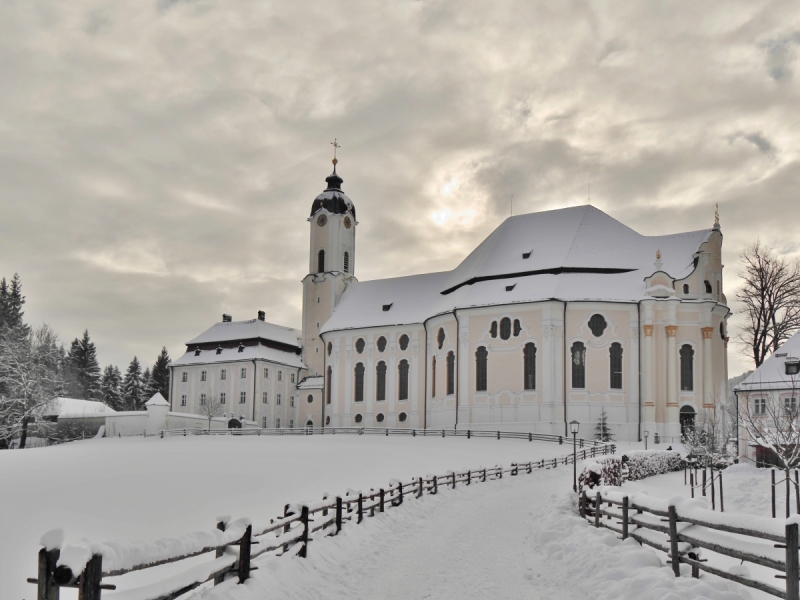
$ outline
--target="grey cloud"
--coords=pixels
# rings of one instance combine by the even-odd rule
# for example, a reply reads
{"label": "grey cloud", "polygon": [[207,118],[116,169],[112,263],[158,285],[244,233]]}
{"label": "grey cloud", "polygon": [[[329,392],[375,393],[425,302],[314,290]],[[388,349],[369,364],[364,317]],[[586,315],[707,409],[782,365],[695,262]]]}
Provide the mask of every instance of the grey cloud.
{"label": "grey cloud", "polygon": [[790,79],[793,74],[792,64],[795,57],[795,50],[793,46],[800,44],[800,31],[798,31],[780,38],[771,40],[762,45],[766,49],[767,57],[767,66],[771,77],[776,80]]}

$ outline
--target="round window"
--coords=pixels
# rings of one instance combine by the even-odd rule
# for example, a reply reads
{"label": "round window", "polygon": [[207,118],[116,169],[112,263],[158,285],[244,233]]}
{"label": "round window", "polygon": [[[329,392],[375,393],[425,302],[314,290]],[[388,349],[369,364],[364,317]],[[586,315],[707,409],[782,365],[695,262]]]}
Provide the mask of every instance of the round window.
{"label": "round window", "polygon": [[590,319],[588,324],[594,336],[598,337],[602,336],[607,326],[607,323],[603,316],[598,314],[594,314]]}
{"label": "round window", "polygon": [[307,402],[310,403],[314,402],[313,401],[313,395],[309,394],[307,398]]}
{"label": "round window", "polygon": [[408,348],[409,341],[409,337],[405,334],[403,334],[399,339],[399,345],[401,350],[404,351]]}
{"label": "round window", "polygon": [[407,419],[407,415],[405,412],[401,412],[398,417],[398,420],[401,422],[405,422]]}
{"label": "round window", "polygon": [[360,414],[356,414],[354,419],[356,423],[361,423],[363,419],[363,416]]}
{"label": "round window", "polygon": [[377,346],[379,351],[382,352],[386,349],[387,341],[385,337],[381,336],[378,340],[377,342]]}
{"label": "round window", "polygon": [[364,338],[359,338],[356,342],[355,346],[356,350],[359,354],[363,353],[365,347],[365,343],[363,339]]}
{"label": "round window", "polygon": [[321,227],[324,227],[327,223],[327,216],[324,214],[320,214],[317,220],[317,224]]}
{"label": "round window", "polygon": [[384,416],[382,413],[378,413],[376,417],[376,421],[381,424],[384,420]]}

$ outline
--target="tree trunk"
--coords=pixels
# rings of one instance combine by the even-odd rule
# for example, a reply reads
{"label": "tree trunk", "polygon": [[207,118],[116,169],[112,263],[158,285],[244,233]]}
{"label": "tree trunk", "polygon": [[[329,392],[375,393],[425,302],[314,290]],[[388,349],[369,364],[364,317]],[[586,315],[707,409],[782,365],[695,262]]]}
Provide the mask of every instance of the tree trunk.
{"label": "tree trunk", "polygon": [[24,449],[25,447],[27,438],[28,416],[24,416],[22,420],[22,430],[21,434],[20,439],[19,449]]}

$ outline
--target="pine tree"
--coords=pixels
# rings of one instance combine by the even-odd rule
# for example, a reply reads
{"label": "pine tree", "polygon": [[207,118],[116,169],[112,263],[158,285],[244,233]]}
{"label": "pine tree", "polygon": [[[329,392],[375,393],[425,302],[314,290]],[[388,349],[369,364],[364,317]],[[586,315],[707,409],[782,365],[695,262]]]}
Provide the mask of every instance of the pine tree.
{"label": "pine tree", "polygon": [[151,370],[151,396],[156,393],[160,393],[166,400],[169,396],[170,376],[170,368],[171,360],[165,347],[162,347],[162,351],[157,358]]}
{"label": "pine tree", "polygon": [[150,369],[148,366],[145,370],[142,377],[143,383],[143,394],[145,402],[151,398],[154,393],[152,383],[152,378]]}
{"label": "pine tree", "polygon": [[603,408],[599,419],[595,429],[596,433],[595,438],[600,441],[605,442],[613,441],[613,435],[608,425],[605,408]]}
{"label": "pine tree", "polygon": [[122,375],[118,367],[113,365],[109,365],[104,369],[101,381],[101,390],[103,402],[115,410],[122,411],[126,410],[125,402],[122,391]]}
{"label": "pine tree", "polygon": [[126,406],[128,410],[143,410],[145,400],[146,402],[143,375],[140,364],[137,357],[134,357],[127,369],[123,382],[122,390]]}
{"label": "pine tree", "polygon": [[96,346],[91,342],[87,329],[82,338],[73,340],[67,357],[69,394],[73,397],[82,399],[93,400],[102,398],[101,385],[101,371],[97,359]]}
{"label": "pine tree", "polygon": [[25,298],[22,294],[22,286],[20,276],[16,273],[14,274],[10,286],[4,277],[0,282],[0,329],[14,330],[19,337],[27,335],[30,329],[23,321],[24,312],[22,309],[25,302]]}

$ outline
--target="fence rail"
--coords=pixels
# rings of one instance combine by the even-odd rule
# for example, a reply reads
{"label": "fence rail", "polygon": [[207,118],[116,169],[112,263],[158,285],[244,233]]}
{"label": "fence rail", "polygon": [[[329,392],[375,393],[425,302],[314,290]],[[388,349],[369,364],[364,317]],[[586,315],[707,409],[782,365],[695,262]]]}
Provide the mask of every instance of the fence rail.
{"label": "fence rail", "polygon": [[[619,491],[603,489],[590,496],[585,490],[580,497],[580,514],[596,527],[604,527],[620,534],[623,540],[628,537],[667,553],[675,576],[680,577],[680,563],[691,565],[692,577],[698,578],[701,570],[787,600],[800,600],[800,572],[798,549],[798,525],[792,522],[782,526],[775,521],[746,515],[723,514],[699,507],[690,500],[675,504],[643,494],[625,495]],[[775,577],[786,581],[783,589],[745,575],[730,572],[719,567],[707,564],[707,559],[702,558],[700,549],[780,571]]]}
{"label": "fence rail", "polygon": [[[109,564],[103,565],[103,553],[97,553],[97,545],[86,546],[95,550],[79,573],[58,562],[62,554],[75,556],[82,548],[41,548],[38,558],[38,577],[26,579],[37,586],[37,600],[58,600],[60,587],[78,588],[81,600],[100,600],[102,590],[115,590],[117,585],[103,580],[214,552],[214,559],[189,568],[160,582],[156,591],[149,592],[143,587],[134,591],[140,600],[172,600],[206,583],[220,584],[228,578],[238,578],[239,583],[246,581],[257,567],[250,564],[253,559],[270,552],[307,558],[309,543],[324,537],[338,534],[346,523],[360,523],[365,519],[401,506],[406,500],[439,493],[440,489],[453,489],[460,485],[470,485],[517,475],[571,464],[576,460],[615,453],[614,444],[596,445],[559,457],[495,467],[419,477],[403,482],[396,482],[385,488],[331,498],[327,497],[316,503],[300,505],[286,505],[282,516],[272,518],[268,524],[255,526],[247,520],[219,521],[215,530],[193,534],[194,546],[179,553],[163,554],[162,548],[170,546],[170,540],[160,540],[143,549],[138,547],[139,554],[158,556],[135,564],[117,564],[119,552],[109,552]],[[119,543],[115,543],[115,550],[119,550]]]}
{"label": "fence rail", "polygon": [[[517,439],[528,441],[543,441],[561,444],[568,443],[572,440],[566,436],[525,432],[507,432],[501,431],[449,429],[421,429],[374,427],[301,427],[299,428],[252,428],[210,429],[188,428],[164,430],[157,434],[161,437],[176,436],[203,435],[241,436],[300,435],[334,435],[341,434],[372,435],[405,435],[415,437],[463,437],[468,438]],[[581,448],[588,446],[602,446],[608,443],[594,439],[577,438],[577,444]]]}

